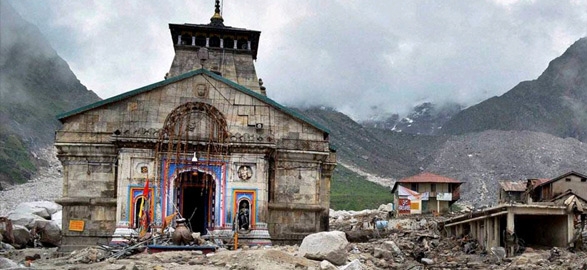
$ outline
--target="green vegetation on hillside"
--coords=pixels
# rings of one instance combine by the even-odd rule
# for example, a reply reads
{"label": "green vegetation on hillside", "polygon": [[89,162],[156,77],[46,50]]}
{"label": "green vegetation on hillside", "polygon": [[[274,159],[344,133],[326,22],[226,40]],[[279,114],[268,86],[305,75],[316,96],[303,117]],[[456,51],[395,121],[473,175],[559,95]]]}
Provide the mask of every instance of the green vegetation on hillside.
{"label": "green vegetation on hillside", "polygon": [[369,181],[363,176],[361,176],[354,172],[339,164],[338,164],[334,172],[331,187],[331,192],[330,207],[335,210],[353,210],[376,209],[382,204],[391,203],[393,198],[389,188]]}
{"label": "green vegetation on hillside", "polygon": [[4,177],[4,181],[13,184],[26,182],[31,175],[36,172],[36,166],[32,161],[33,159],[25,146],[19,138],[14,135],[0,134],[0,173],[0,181]]}

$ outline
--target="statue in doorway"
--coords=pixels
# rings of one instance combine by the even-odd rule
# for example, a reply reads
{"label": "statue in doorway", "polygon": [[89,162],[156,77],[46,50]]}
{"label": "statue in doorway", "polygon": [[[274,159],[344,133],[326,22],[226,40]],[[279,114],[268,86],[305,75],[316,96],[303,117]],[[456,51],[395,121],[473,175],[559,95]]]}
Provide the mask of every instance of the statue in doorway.
{"label": "statue in doorway", "polygon": [[249,230],[250,221],[248,201],[244,200],[240,203],[239,208],[238,217],[238,229],[241,230]]}

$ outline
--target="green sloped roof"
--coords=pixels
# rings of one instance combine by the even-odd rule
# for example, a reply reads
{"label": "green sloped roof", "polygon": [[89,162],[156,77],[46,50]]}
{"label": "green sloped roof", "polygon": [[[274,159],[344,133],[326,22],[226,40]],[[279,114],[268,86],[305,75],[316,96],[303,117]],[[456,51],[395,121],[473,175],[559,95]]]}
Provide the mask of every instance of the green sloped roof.
{"label": "green sloped roof", "polygon": [[295,118],[305,122],[326,133],[331,133],[328,129],[303,115],[292,110],[263,95],[249,89],[243,86],[205,69],[198,69],[158,82],[106,99],[66,112],[60,114],[56,116],[62,123],[65,119],[74,115],[84,112],[109,104],[123,100],[160,87],[164,86],[198,75],[203,74],[222,82],[246,94],[256,98]]}

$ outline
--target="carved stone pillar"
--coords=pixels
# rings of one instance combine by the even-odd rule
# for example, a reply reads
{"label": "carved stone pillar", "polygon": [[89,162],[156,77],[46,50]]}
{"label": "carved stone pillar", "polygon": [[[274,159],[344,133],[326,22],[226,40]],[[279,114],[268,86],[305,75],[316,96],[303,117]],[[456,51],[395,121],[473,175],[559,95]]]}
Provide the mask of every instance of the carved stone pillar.
{"label": "carved stone pillar", "polygon": [[62,244],[61,251],[65,252],[93,245],[108,244],[116,226],[116,194],[117,150],[115,146],[110,144],[56,143],[58,151],[57,155],[63,166],[63,197],[56,202],[63,206],[62,227]]}

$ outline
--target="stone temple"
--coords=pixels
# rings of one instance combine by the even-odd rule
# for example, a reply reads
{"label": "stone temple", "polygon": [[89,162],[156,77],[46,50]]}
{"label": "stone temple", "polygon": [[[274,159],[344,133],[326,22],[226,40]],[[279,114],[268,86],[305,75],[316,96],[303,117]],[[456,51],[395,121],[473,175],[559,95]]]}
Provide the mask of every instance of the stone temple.
{"label": "stone temple", "polygon": [[69,250],[89,245],[108,244],[117,228],[139,228],[141,205],[146,202],[151,233],[161,226],[165,218],[175,213],[184,218],[192,230],[213,238],[230,238],[235,230],[239,231],[239,241],[257,244],[297,242],[310,233],[328,229],[328,221],[331,177],[336,163],[336,155],[329,142],[329,131],[319,124],[269,98],[261,80],[257,76],[254,64],[259,46],[260,31],[225,26],[217,0],[215,12],[209,24],[169,24],[175,57],[164,80],[58,115],[63,127],[57,131],[55,144],[63,169],[63,197],[57,201],[63,205],[63,232],[62,249]]}

